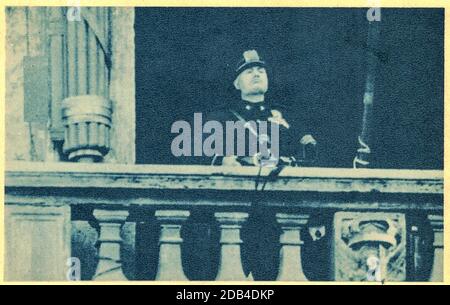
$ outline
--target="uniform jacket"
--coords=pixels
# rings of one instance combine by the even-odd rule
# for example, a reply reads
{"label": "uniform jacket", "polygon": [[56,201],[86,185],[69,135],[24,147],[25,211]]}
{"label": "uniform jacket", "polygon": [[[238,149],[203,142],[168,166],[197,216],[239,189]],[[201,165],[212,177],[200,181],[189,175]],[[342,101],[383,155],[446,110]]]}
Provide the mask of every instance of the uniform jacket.
{"label": "uniform jacket", "polygon": [[[225,140],[226,127],[226,122],[249,121],[255,122],[259,128],[262,121],[267,122],[267,135],[272,144],[271,124],[277,124],[279,132],[279,155],[281,161],[291,163],[299,158],[302,158],[303,148],[300,144],[300,140],[305,134],[309,133],[308,127],[305,122],[301,122],[293,116],[294,111],[289,111],[289,109],[278,104],[268,102],[252,103],[240,100],[238,102],[214,111],[207,115],[207,120],[212,120],[219,121],[224,128],[224,147],[227,144]],[[258,165],[254,163],[254,156],[250,155],[247,148],[246,155],[237,157],[237,159],[241,165]],[[217,156],[210,161],[215,165],[222,164],[223,156]],[[258,138],[263,133],[257,128]],[[236,151],[236,145],[237,137],[235,134],[235,149]],[[247,147],[249,143],[247,136],[246,141]],[[224,155],[226,155],[226,149],[224,148]]]}

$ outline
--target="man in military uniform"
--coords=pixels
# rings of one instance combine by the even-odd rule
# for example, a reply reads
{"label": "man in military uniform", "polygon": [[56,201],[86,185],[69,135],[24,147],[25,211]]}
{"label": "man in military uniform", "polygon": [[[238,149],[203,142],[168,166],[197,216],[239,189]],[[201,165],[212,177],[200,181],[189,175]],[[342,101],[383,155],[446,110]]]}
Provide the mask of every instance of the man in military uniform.
{"label": "man in military uniform", "polygon": [[[243,52],[243,56],[235,71],[235,78],[233,85],[241,94],[241,100],[220,110],[210,114],[208,119],[222,122],[224,127],[226,122],[242,122],[250,135],[256,137],[258,144],[269,143],[258,147],[271,147],[268,152],[258,150],[256,154],[252,154],[247,150],[245,155],[229,155],[217,156],[213,159],[212,164],[245,166],[254,165],[258,166],[282,164],[296,166],[306,159],[314,160],[316,140],[311,135],[306,133],[304,128],[298,128],[295,120],[289,119],[286,110],[280,105],[266,101],[265,96],[269,86],[266,63],[261,58],[255,49]],[[267,133],[263,132],[262,124],[267,124]],[[254,126],[248,122],[255,122]],[[278,131],[272,135],[273,130]]]}
{"label": "man in military uniform", "polygon": [[[266,64],[255,50],[248,50],[243,53],[243,57],[235,71],[235,79],[233,83],[235,89],[240,91],[241,99],[236,102],[210,114],[208,119],[221,122],[224,127],[226,122],[243,122],[249,133],[256,133],[258,142],[268,141],[272,144],[279,144],[277,156],[273,159],[270,154],[265,156],[260,150],[254,155],[246,151],[247,155],[231,155],[215,156],[211,164],[216,165],[255,166],[275,165],[294,166],[302,165],[301,161],[314,159],[314,152],[309,156],[305,156],[306,146],[316,146],[316,140],[299,126],[295,120],[288,118],[288,112],[279,105],[266,101],[265,95],[268,90],[269,84]],[[250,214],[250,218],[242,230],[243,248],[243,269],[256,280],[275,280],[277,273],[279,250],[279,228],[276,222],[274,212],[255,203]],[[266,121],[268,125],[275,124],[277,133],[270,132],[266,134],[258,128]],[[248,122],[255,122],[255,125],[251,126]],[[275,162],[263,163],[271,160]],[[266,129],[272,131],[272,127]],[[278,135],[278,139],[273,138]],[[269,148],[274,149],[273,145]]]}

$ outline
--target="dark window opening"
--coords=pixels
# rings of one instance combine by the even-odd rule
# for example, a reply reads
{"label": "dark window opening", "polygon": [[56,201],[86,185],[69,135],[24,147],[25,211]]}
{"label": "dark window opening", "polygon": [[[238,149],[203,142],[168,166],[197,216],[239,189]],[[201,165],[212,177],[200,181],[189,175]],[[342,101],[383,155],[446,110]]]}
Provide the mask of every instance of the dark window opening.
{"label": "dark window opening", "polygon": [[[256,48],[270,65],[270,84],[266,99],[282,104],[299,117],[309,117],[316,128],[314,135],[318,140],[319,158],[317,166],[336,167],[351,167],[358,146],[357,138],[361,130],[364,88],[367,68],[366,52],[368,23],[365,9],[267,8],[136,8],[136,149],[137,163],[175,164],[184,163],[196,164],[197,158],[178,158],[173,156],[170,149],[172,140],[176,135],[170,132],[172,123],[178,120],[192,120],[194,112],[207,113],[239,96],[232,86],[233,70],[244,50]],[[444,9],[382,9],[379,70],[376,81],[372,141],[372,168],[390,168],[443,169],[443,89]]]}

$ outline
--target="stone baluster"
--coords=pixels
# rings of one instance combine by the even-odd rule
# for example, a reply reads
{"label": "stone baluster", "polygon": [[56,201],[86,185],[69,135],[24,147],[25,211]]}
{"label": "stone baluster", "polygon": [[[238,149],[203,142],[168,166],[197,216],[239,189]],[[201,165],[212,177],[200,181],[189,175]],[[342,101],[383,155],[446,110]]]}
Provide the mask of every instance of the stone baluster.
{"label": "stone baluster", "polygon": [[183,241],[181,237],[181,230],[182,224],[187,220],[190,215],[190,211],[170,210],[160,210],[155,212],[155,216],[160,224],[161,230],[159,242],[159,259],[156,280],[161,281],[186,281],[188,280],[184,273],[182,263],[181,245]]}
{"label": "stone baluster", "polygon": [[428,219],[430,222],[433,230],[434,236],[433,249],[434,247],[434,255],[433,266],[430,278],[430,281],[435,282],[443,282],[443,258],[444,248],[443,241],[444,243],[443,224],[443,215],[428,215]]}
{"label": "stone baluster", "polygon": [[123,281],[127,279],[123,273],[120,253],[121,245],[123,241],[120,235],[121,229],[129,214],[128,211],[108,210],[94,210],[94,217],[98,220],[100,228],[99,243],[99,262],[93,279],[97,281]]}
{"label": "stone baluster", "polygon": [[215,218],[219,223],[221,231],[221,237],[220,241],[221,247],[221,254],[218,274],[216,278],[217,281],[239,281],[248,280],[243,270],[241,258],[241,247],[242,241],[240,236],[240,232],[242,225],[248,218],[248,213],[230,212],[220,212],[215,214]]}
{"label": "stone baluster", "polygon": [[280,238],[281,247],[280,254],[280,262],[279,273],[277,279],[279,281],[307,281],[302,268],[301,249],[302,242],[300,232],[305,227],[309,219],[309,215],[297,214],[288,214],[278,213],[276,216],[277,221],[281,226],[282,232]]}

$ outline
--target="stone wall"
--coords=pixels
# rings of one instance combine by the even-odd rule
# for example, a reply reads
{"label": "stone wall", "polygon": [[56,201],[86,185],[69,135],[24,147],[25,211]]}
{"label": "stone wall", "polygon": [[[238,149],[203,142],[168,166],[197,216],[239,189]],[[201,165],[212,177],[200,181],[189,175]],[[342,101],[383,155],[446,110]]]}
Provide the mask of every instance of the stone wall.
{"label": "stone wall", "polygon": [[112,47],[112,66],[110,88],[110,97],[113,102],[113,123],[111,139],[112,150],[105,159],[105,162],[130,163],[135,163],[135,69],[134,36],[134,8],[112,8],[111,14],[112,18],[111,49]]}
{"label": "stone wall", "polygon": [[24,82],[23,61],[25,56],[41,56],[47,54],[46,31],[46,8],[8,7],[6,11],[6,103],[5,107],[6,117],[6,139],[5,143],[6,157],[6,161],[20,160],[33,161],[41,161],[54,159],[48,135],[46,123],[28,123],[24,121]]}
{"label": "stone wall", "polygon": [[[6,9],[6,108],[6,161],[57,161],[61,158],[54,148],[50,136],[49,128],[50,118],[47,122],[37,123],[30,123],[25,121],[24,112],[24,57],[29,56],[49,56],[47,31],[48,23],[46,8],[40,7],[14,7]],[[134,35],[134,8],[112,8],[110,13],[111,19],[110,43],[112,58],[112,68],[110,72],[110,96],[113,106],[113,125],[111,131],[111,149],[103,162],[112,163],[135,163],[135,136]],[[72,256],[80,258],[84,266],[94,266],[97,250],[95,246],[97,241],[98,235],[95,229],[91,227],[88,221],[74,220],[71,227],[72,245]],[[129,278],[134,278],[133,256],[134,252],[134,224],[127,223],[123,229],[125,243],[124,248],[129,250],[124,256],[125,272]],[[83,278],[90,278],[96,269],[83,268],[82,272]],[[73,216],[77,219],[79,215],[75,212]]]}
{"label": "stone wall", "polygon": [[[29,161],[58,161],[59,157],[53,147],[48,128],[49,122],[35,123],[26,122],[24,118],[24,57],[29,56],[49,56],[47,28],[48,21],[45,7],[11,7],[6,10],[6,111],[6,161],[24,160]],[[134,8],[112,8],[111,13],[111,42],[112,64],[110,88],[110,97],[113,103],[113,124],[111,138],[112,151],[105,157],[105,162],[114,163],[135,163],[135,130],[134,61]]]}

